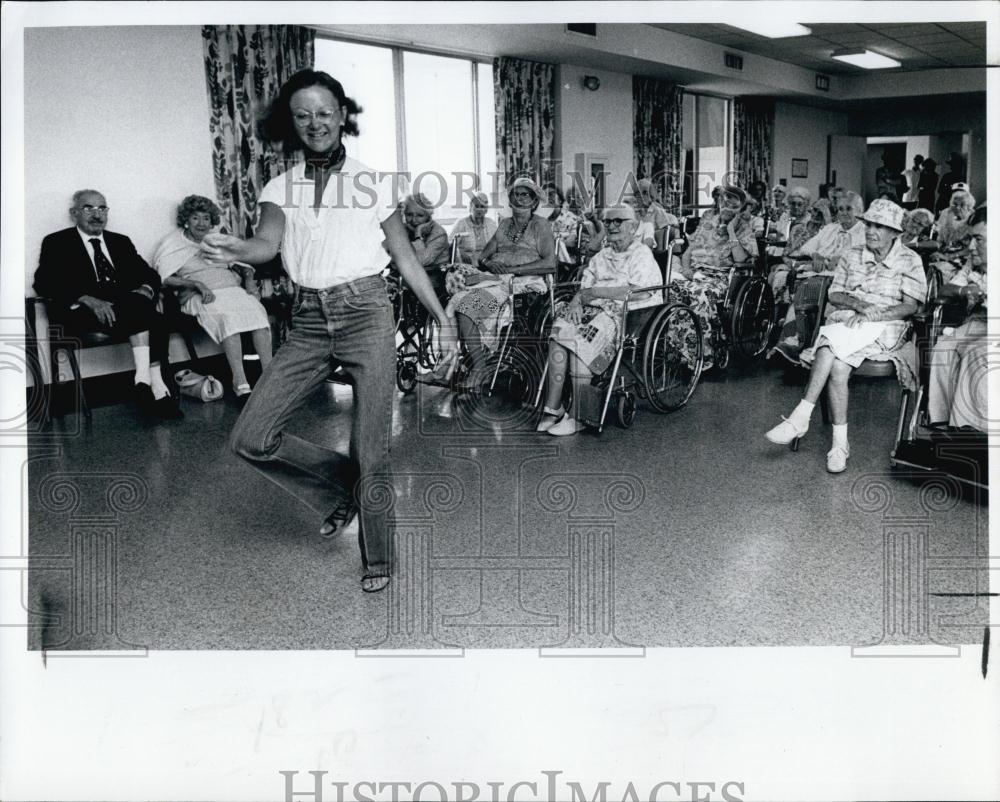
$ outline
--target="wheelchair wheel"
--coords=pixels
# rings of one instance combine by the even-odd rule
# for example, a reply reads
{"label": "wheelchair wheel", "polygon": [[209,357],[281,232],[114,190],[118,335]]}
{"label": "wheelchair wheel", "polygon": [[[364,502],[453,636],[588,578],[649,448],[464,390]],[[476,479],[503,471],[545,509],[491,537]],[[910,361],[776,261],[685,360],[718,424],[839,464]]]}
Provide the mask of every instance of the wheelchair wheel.
{"label": "wheelchair wheel", "polygon": [[418,360],[421,366],[427,369],[432,369],[437,363],[441,352],[439,327],[433,316],[428,315],[418,334],[419,351]]}
{"label": "wheelchair wheel", "polygon": [[623,428],[630,428],[634,420],[636,413],[636,397],[631,393],[626,392],[618,395],[616,405],[616,414],[619,425]]}
{"label": "wheelchair wheel", "polygon": [[669,412],[683,407],[694,392],[702,371],[704,359],[701,320],[691,308],[683,304],[673,303],[660,310],[648,325],[644,337],[644,345],[642,361],[642,379],[651,405],[659,412]]}
{"label": "wheelchair wheel", "polygon": [[415,362],[409,361],[402,361],[397,363],[396,374],[396,383],[398,388],[403,394],[408,395],[414,391],[416,386],[417,371]]}
{"label": "wheelchair wheel", "polygon": [[737,292],[730,319],[730,343],[736,355],[743,359],[751,359],[759,356],[766,350],[775,319],[775,304],[772,289],[763,278],[755,277],[746,281]]}
{"label": "wheelchair wheel", "polygon": [[391,303],[394,323],[394,330],[398,332],[403,322],[403,313],[404,291],[401,285],[401,278],[391,273],[386,279],[387,294]]}

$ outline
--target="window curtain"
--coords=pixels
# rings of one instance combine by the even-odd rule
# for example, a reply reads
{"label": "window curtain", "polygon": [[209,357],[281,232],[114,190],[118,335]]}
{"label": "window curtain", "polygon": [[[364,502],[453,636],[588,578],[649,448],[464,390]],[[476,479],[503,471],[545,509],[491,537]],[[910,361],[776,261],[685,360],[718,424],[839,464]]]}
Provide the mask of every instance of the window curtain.
{"label": "window curtain", "polygon": [[554,179],[555,66],[550,64],[500,57],[493,61],[497,162],[497,170],[502,173],[505,186],[520,175],[527,175],[543,182]]}
{"label": "window curtain", "polygon": [[658,78],[633,75],[633,168],[636,179],[650,178],[658,189],[664,206],[676,215],[682,199],[682,156],[683,89],[669,82]]}
{"label": "window curtain", "polygon": [[214,176],[217,201],[223,213],[223,221],[232,233],[251,237],[257,222],[257,199],[265,184],[282,171],[281,156],[258,138],[256,127],[257,120],[284,82],[296,72],[313,65],[315,31],[299,26],[203,26],[202,31],[207,85],[210,107],[209,125],[212,139]]}
{"label": "window curtain", "polygon": [[762,181],[769,189],[772,185],[772,155],[775,103],[773,98],[763,98],[739,97],[734,99],[733,109],[734,121],[734,167],[741,182],[741,186],[745,188],[755,181]]}

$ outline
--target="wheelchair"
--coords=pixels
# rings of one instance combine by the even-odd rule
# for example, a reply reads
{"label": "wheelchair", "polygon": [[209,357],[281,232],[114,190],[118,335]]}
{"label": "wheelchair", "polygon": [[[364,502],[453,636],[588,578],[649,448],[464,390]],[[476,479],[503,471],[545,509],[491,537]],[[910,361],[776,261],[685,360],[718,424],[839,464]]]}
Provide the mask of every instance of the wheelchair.
{"label": "wheelchair", "polygon": [[[703,337],[701,320],[690,306],[670,300],[671,279],[673,249],[669,251],[665,267],[666,283],[630,290],[623,304],[615,359],[605,372],[591,379],[592,396],[581,400],[582,421],[602,433],[609,408],[613,407],[617,422],[623,428],[629,428],[634,421],[639,399],[646,401],[656,412],[666,413],[678,410],[686,404],[695,391],[703,369],[704,359]],[[650,292],[662,292],[666,300],[662,304],[629,310],[631,297]],[[556,296],[564,298],[572,297],[579,285],[557,287]],[[535,402],[539,414],[542,408],[540,392]],[[543,369],[539,390],[543,388],[547,370]]]}
{"label": "wheelchair", "polygon": [[761,267],[760,260],[736,264],[730,268],[725,296],[717,305],[716,312],[707,336],[712,347],[715,365],[722,371],[728,367],[733,357],[744,362],[760,357],[768,348],[776,321],[776,311],[774,294]]}
{"label": "wheelchair", "polygon": [[[432,370],[437,363],[440,347],[437,334],[437,323],[395,270],[390,269],[386,276],[388,294],[392,305],[397,343],[396,354],[396,387],[406,396],[415,391],[419,369]],[[458,239],[452,243],[449,264],[439,269],[443,273],[455,265],[458,258]],[[447,299],[438,294],[443,307],[447,304]]]}
{"label": "wheelchair", "polygon": [[391,273],[387,278],[388,293],[393,310],[397,343],[396,350],[396,386],[405,396],[413,393],[417,384],[418,368],[431,369],[436,365],[439,349],[436,335],[437,329],[436,323],[417,298],[415,294],[396,273]]}
{"label": "wheelchair", "polygon": [[[540,399],[544,384],[542,378],[547,357],[547,343],[556,303],[564,298],[566,290],[554,282],[555,270],[541,275],[545,283],[545,292],[514,294],[512,281],[504,305],[511,310],[511,322],[503,327],[497,348],[486,363],[488,367],[488,384],[483,388],[487,397],[500,393],[510,400],[536,407]],[[459,364],[458,379],[465,378],[468,361]]]}
{"label": "wheelchair", "polygon": [[968,428],[958,430],[933,425],[929,419],[927,398],[930,375],[930,354],[945,329],[962,323],[965,316],[964,303],[960,305],[951,304],[938,297],[943,281],[937,270],[932,268],[928,283],[928,304],[913,318],[918,360],[918,385],[915,392],[903,391],[898,415],[894,442],[890,454],[890,466],[894,469],[914,470],[932,475],[943,474],[974,492],[981,492],[983,500],[988,489],[988,435]]}

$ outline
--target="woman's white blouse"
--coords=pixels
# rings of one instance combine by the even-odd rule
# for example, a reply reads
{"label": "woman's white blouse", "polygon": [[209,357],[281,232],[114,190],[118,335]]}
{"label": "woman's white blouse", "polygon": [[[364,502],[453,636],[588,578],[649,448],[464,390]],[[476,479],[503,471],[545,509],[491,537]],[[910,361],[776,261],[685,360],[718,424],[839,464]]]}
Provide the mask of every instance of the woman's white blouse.
{"label": "woman's white blouse", "polygon": [[332,175],[327,184],[318,213],[313,207],[314,181],[305,177],[305,163],[300,163],[267,183],[258,202],[275,204],[284,212],[285,222],[281,251],[285,269],[293,282],[307,288],[320,289],[380,273],[391,259],[380,243],[385,239],[380,225],[393,214],[403,196],[393,174],[381,174],[348,157],[341,171]]}

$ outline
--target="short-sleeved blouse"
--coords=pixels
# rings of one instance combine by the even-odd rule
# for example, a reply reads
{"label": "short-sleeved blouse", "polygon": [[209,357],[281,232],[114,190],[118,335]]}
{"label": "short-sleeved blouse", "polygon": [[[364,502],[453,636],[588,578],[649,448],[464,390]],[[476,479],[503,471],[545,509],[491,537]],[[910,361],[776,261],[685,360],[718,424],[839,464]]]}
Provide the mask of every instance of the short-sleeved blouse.
{"label": "short-sleeved blouse", "polygon": [[[691,266],[697,269],[727,270],[735,264],[732,255],[732,246],[729,241],[729,235],[726,224],[723,224],[718,216],[713,215],[698,231],[691,244]],[[750,258],[756,257],[757,253],[756,239],[753,230],[747,222],[740,217],[736,232],[737,239],[740,245]]]}
{"label": "short-sleeved blouse", "polygon": [[458,253],[463,263],[471,263],[478,258],[485,246],[497,231],[497,223],[489,217],[483,219],[482,224],[478,225],[473,222],[471,217],[467,217],[458,221],[452,231],[452,239],[458,238]]}
{"label": "short-sleeved blouse", "polygon": [[300,163],[267,183],[258,201],[277,205],[284,214],[284,230],[281,251],[286,271],[293,282],[307,288],[321,289],[379,273],[389,263],[389,256],[381,245],[384,238],[380,225],[396,211],[400,198],[394,176],[378,173],[352,158],[347,158],[340,172],[332,175],[327,183],[318,212],[313,208],[314,182],[305,176],[306,163]]}

